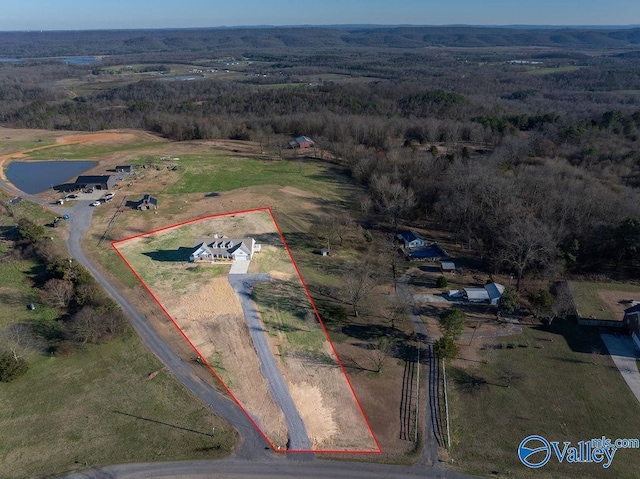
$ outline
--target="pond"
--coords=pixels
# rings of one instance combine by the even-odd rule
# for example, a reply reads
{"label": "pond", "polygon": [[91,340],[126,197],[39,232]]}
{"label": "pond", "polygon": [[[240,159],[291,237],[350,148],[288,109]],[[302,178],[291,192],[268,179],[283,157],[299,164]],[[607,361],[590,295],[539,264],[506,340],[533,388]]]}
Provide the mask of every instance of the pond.
{"label": "pond", "polygon": [[18,188],[28,194],[36,194],[44,191],[58,184],[73,180],[82,173],[98,165],[97,161],[17,161],[9,164],[5,171],[5,173],[9,181]]}

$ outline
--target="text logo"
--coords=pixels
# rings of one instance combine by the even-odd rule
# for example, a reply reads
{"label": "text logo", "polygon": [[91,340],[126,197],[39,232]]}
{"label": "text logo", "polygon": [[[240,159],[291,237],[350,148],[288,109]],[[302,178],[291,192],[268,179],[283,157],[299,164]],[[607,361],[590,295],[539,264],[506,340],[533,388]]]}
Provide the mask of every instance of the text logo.
{"label": "text logo", "polygon": [[640,439],[610,439],[605,436],[588,440],[583,440],[573,445],[568,441],[561,442],[555,441],[547,441],[544,437],[537,435],[530,435],[521,442],[518,449],[518,455],[521,462],[526,466],[535,469],[546,465],[554,454],[559,463],[591,463],[602,464],[603,469],[609,468],[618,450],[623,449],[640,449]]}
{"label": "text logo", "polygon": [[518,451],[519,458],[524,465],[530,468],[539,468],[547,464],[551,456],[551,444],[544,438],[537,435],[531,435],[524,439],[520,444]]}

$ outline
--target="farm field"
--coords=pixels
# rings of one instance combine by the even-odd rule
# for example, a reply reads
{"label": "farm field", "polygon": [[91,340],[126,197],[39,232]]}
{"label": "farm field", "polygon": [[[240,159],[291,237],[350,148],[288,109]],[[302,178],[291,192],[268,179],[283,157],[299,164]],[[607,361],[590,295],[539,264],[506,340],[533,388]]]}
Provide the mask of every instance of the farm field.
{"label": "farm field", "polygon": [[188,263],[189,252],[193,249],[194,238],[210,237],[215,233],[231,238],[253,237],[262,248],[251,261],[248,273],[269,273],[271,281],[255,286],[253,298],[261,315],[269,344],[297,409],[304,423],[314,451],[349,451],[378,452],[378,447],[360,407],[316,316],[269,212],[263,209],[258,211],[214,216],[115,242],[114,247],[143,281],[203,358],[254,420],[276,448],[285,448],[287,441],[286,419],[270,395],[268,383],[261,373],[261,365],[248,332],[240,303],[227,278],[229,265]]}
{"label": "farm field", "polygon": [[629,307],[632,300],[640,301],[640,285],[629,283],[616,283],[586,282],[570,281],[569,285],[577,311],[580,317],[585,318],[622,321],[624,314],[624,310]]}

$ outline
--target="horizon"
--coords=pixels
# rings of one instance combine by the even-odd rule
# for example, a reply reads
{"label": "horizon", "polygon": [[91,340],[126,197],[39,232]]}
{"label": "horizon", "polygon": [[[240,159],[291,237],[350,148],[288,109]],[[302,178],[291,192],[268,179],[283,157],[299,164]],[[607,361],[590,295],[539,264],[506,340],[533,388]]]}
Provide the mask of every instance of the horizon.
{"label": "horizon", "polygon": [[237,0],[232,5],[202,0],[187,0],[178,5],[168,0],[156,0],[151,8],[147,0],[114,0],[107,2],[100,0],[56,0],[31,0],[28,5],[22,2],[15,2],[4,7],[0,25],[0,32],[67,31],[176,29],[371,26],[441,27],[452,26],[523,28],[529,27],[560,28],[628,28],[640,25],[640,3],[632,0],[560,0],[540,0],[535,4],[502,0],[486,0],[480,5],[474,0],[459,0],[445,4],[432,5],[422,0],[400,0],[392,4],[384,0],[326,0],[321,4],[302,0],[296,3],[280,0],[261,2],[254,0]]}
{"label": "horizon", "polygon": [[274,24],[201,26],[191,27],[142,27],[84,28],[52,29],[0,30],[0,34],[5,33],[48,33],[118,31],[145,31],[198,30],[269,29],[327,28],[332,29],[371,28],[468,28],[527,29],[543,29],[547,30],[566,29],[603,30],[612,29],[633,29],[640,28],[640,23],[628,24],[604,24],[600,25],[590,24],[462,24],[458,23],[444,24],[405,24],[365,23],[346,23],[344,24],[286,24],[278,25]]}

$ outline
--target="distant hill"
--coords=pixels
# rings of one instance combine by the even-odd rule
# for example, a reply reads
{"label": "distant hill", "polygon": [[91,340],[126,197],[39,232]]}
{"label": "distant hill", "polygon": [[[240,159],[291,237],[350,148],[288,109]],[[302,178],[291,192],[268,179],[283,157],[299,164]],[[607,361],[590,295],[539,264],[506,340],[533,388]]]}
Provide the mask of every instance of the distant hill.
{"label": "distant hill", "polygon": [[114,55],[187,51],[214,54],[240,54],[246,51],[277,52],[293,52],[310,49],[320,50],[399,49],[416,49],[434,46],[476,48],[537,46],[578,49],[635,49],[640,47],[640,28],[525,27],[419,26],[373,26],[301,27],[284,27],[139,30],[0,32],[0,57],[32,58],[71,55]]}

